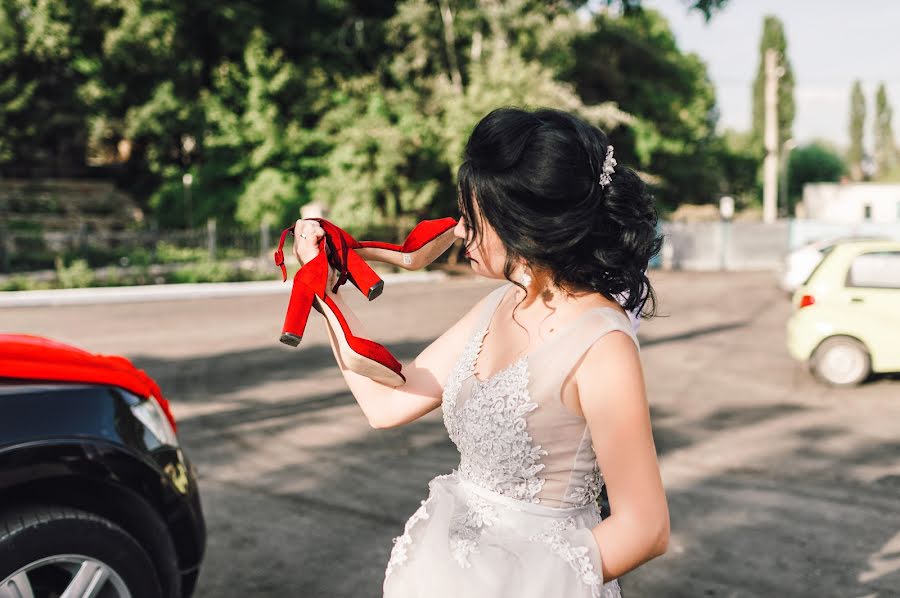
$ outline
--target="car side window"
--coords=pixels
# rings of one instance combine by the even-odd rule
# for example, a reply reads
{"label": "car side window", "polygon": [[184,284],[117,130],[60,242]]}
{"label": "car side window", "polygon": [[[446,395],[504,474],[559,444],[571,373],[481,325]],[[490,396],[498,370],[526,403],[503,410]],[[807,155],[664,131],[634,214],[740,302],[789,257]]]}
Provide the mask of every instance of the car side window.
{"label": "car side window", "polygon": [[900,252],[890,252],[886,251],[865,253],[858,256],[852,262],[847,274],[846,287],[855,287],[900,289]]}
{"label": "car side window", "polygon": [[826,260],[826,258],[836,245],[830,245],[823,248],[819,251],[820,255],[820,259],[816,265],[809,273],[805,279],[802,284],[807,285],[819,269],[822,267]]}

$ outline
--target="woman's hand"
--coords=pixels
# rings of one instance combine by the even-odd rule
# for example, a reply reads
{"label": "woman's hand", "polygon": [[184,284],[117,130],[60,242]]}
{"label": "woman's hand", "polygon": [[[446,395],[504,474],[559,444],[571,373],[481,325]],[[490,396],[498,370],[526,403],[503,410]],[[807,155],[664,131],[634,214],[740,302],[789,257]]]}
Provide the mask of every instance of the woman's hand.
{"label": "woman's hand", "polygon": [[300,219],[296,221],[294,230],[293,253],[302,266],[314,259],[319,254],[318,242],[325,233],[323,229],[317,221],[309,219]]}

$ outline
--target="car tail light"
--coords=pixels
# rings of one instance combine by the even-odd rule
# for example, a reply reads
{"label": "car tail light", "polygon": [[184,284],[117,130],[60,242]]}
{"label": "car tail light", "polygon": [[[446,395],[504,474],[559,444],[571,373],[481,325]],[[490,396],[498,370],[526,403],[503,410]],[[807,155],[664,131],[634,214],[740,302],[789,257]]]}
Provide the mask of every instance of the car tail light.
{"label": "car tail light", "polygon": [[815,302],[814,296],[806,294],[801,296],[799,303],[799,308],[802,308],[813,305]]}
{"label": "car tail light", "polygon": [[175,428],[171,421],[171,414],[167,412],[152,394],[148,399],[142,401],[138,404],[131,407],[132,412],[138,420],[142,422],[145,426],[160,444],[175,447],[179,446]]}

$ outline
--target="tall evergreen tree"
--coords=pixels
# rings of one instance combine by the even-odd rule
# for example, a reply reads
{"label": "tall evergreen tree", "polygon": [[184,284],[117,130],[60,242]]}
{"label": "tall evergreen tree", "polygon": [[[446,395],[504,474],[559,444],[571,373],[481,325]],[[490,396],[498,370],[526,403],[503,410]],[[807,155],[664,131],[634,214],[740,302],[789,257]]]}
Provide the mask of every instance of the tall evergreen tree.
{"label": "tall evergreen tree", "polygon": [[767,15],[764,20],[763,32],[760,43],[760,56],[758,70],[753,86],[752,99],[752,137],[754,146],[759,148],[761,156],[764,152],[765,101],[764,96],[766,75],[765,70],[765,56],[767,50],[774,49],[779,55],[778,66],[784,70],[778,81],[777,115],[779,138],[778,145],[779,151],[785,141],[792,137],[792,126],[795,114],[794,89],[794,75],[787,53],[787,42],[782,22],[775,16]]}
{"label": "tall evergreen tree", "polygon": [[860,80],[856,80],[853,85],[851,93],[850,118],[849,127],[850,145],[847,156],[847,160],[851,176],[855,180],[860,180],[862,176],[862,162],[865,154],[864,145],[864,132],[866,112],[866,104]]}
{"label": "tall evergreen tree", "polygon": [[888,100],[884,83],[880,83],[877,89],[875,103],[875,116],[873,125],[874,157],[876,171],[879,176],[883,176],[893,171],[898,165],[897,153],[891,121],[892,117],[892,108]]}

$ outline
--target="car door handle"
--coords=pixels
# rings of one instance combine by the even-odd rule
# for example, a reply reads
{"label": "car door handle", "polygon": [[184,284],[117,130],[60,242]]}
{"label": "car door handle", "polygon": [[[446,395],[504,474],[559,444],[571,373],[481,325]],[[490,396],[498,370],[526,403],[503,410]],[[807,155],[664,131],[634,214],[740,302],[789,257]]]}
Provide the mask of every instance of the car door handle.
{"label": "car door handle", "polygon": [[864,301],[864,299],[860,297],[852,297],[851,300],[852,303],[863,303]]}

